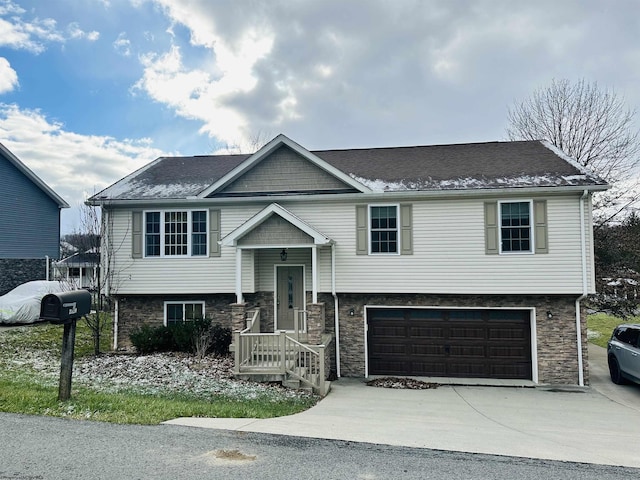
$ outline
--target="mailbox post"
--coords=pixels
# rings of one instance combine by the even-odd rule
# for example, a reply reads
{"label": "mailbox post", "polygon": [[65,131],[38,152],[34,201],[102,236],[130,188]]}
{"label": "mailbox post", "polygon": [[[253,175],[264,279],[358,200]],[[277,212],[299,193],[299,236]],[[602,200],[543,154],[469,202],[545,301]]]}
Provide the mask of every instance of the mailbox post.
{"label": "mailbox post", "polygon": [[90,312],[91,302],[91,295],[86,289],[46,295],[41,302],[40,319],[49,321],[54,324],[60,324],[64,325],[62,342],[61,365],[58,401],[69,400],[71,393],[72,370],[74,354],[76,323],[77,319]]}

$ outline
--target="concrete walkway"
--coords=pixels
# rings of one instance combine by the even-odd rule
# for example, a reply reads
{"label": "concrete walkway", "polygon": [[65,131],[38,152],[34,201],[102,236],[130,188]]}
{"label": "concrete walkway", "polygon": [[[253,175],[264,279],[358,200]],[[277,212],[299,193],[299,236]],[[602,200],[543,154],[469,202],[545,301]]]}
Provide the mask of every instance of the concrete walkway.
{"label": "concrete walkway", "polygon": [[545,388],[466,386],[443,386],[429,390],[404,390],[367,387],[361,379],[342,379],[333,383],[331,393],[311,409],[295,415],[270,419],[233,419],[179,418],[165,423],[198,427],[364,442],[413,447],[636,467],[640,467],[640,386],[616,386],[610,383],[606,369],[606,354],[596,348],[591,354],[592,388],[549,389]]}

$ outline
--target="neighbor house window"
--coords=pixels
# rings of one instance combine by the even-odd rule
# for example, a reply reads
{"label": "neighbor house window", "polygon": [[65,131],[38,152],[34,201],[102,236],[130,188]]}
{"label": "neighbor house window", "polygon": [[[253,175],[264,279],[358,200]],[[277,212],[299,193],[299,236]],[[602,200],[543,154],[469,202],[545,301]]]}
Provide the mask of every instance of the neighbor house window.
{"label": "neighbor house window", "polygon": [[165,302],[165,325],[168,326],[182,323],[188,321],[204,318],[204,302]]}
{"label": "neighbor house window", "polygon": [[499,202],[500,226],[500,242],[501,252],[505,253],[514,252],[532,252],[533,239],[532,224],[531,202],[527,201],[523,202]]}
{"label": "neighbor house window", "polygon": [[370,224],[370,253],[375,254],[394,254],[398,253],[398,242],[399,238],[398,223],[398,207],[393,205],[391,206],[370,206],[369,214]]}
{"label": "neighbor house window", "polygon": [[156,256],[202,256],[207,254],[207,211],[164,211],[162,212],[145,212],[145,256],[149,257]]}

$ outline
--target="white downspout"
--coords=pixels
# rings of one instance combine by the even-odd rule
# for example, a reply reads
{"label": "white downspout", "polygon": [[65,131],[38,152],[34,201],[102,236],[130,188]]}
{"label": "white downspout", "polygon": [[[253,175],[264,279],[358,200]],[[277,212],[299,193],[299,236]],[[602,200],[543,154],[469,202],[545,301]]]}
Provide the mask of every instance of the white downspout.
{"label": "white downspout", "polygon": [[331,244],[331,264],[332,280],[331,278],[332,286],[332,293],[334,300],[335,337],[336,351],[336,374],[339,379],[341,375],[340,360],[340,345],[339,322],[339,304],[336,289],[336,272],[335,274],[336,267],[335,248],[335,244]]}
{"label": "white downspout", "polygon": [[117,350],[118,346],[118,328],[119,306],[119,301],[117,298],[115,301],[114,313],[113,324],[113,347],[114,351]]}
{"label": "white downspout", "polygon": [[235,288],[236,292],[236,303],[239,304],[245,303],[244,302],[242,291],[242,248],[236,248],[236,278],[235,276],[236,283]]}
{"label": "white downspout", "polygon": [[580,303],[588,295],[586,244],[586,235],[585,206],[584,208],[585,201],[588,196],[588,191],[585,189],[580,199],[580,226],[582,273],[582,294],[577,298],[575,303],[576,317],[577,344],[578,362],[579,386],[584,386],[583,359],[581,325],[580,312]]}

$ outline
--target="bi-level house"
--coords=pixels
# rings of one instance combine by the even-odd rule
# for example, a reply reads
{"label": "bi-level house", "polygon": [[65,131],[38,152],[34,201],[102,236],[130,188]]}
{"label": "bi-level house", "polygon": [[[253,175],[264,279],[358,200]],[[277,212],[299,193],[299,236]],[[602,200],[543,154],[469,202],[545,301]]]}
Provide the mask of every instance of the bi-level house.
{"label": "bi-level house", "polygon": [[48,259],[58,259],[60,255],[60,217],[62,208],[69,208],[68,204],[8,149],[0,143],[0,295],[27,281],[47,279]]}
{"label": "bi-level house", "polygon": [[[585,314],[581,302],[594,288],[591,195],[608,187],[605,182],[586,171],[547,142],[533,141],[338,150],[310,151],[281,134],[252,155],[226,155],[159,158],[97,194],[89,201],[102,207],[106,227],[103,261],[109,257],[109,294],[116,299],[115,344],[126,348],[130,331],[143,323],[166,325],[203,315],[235,328],[236,372],[286,372],[295,378],[313,362],[299,355],[315,352],[327,360],[320,375],[357,376],[385,375],[529,380],[533,383],[582,385],[587,383]],[[286,365],[292,348],[297,351],[297,370]]]}

